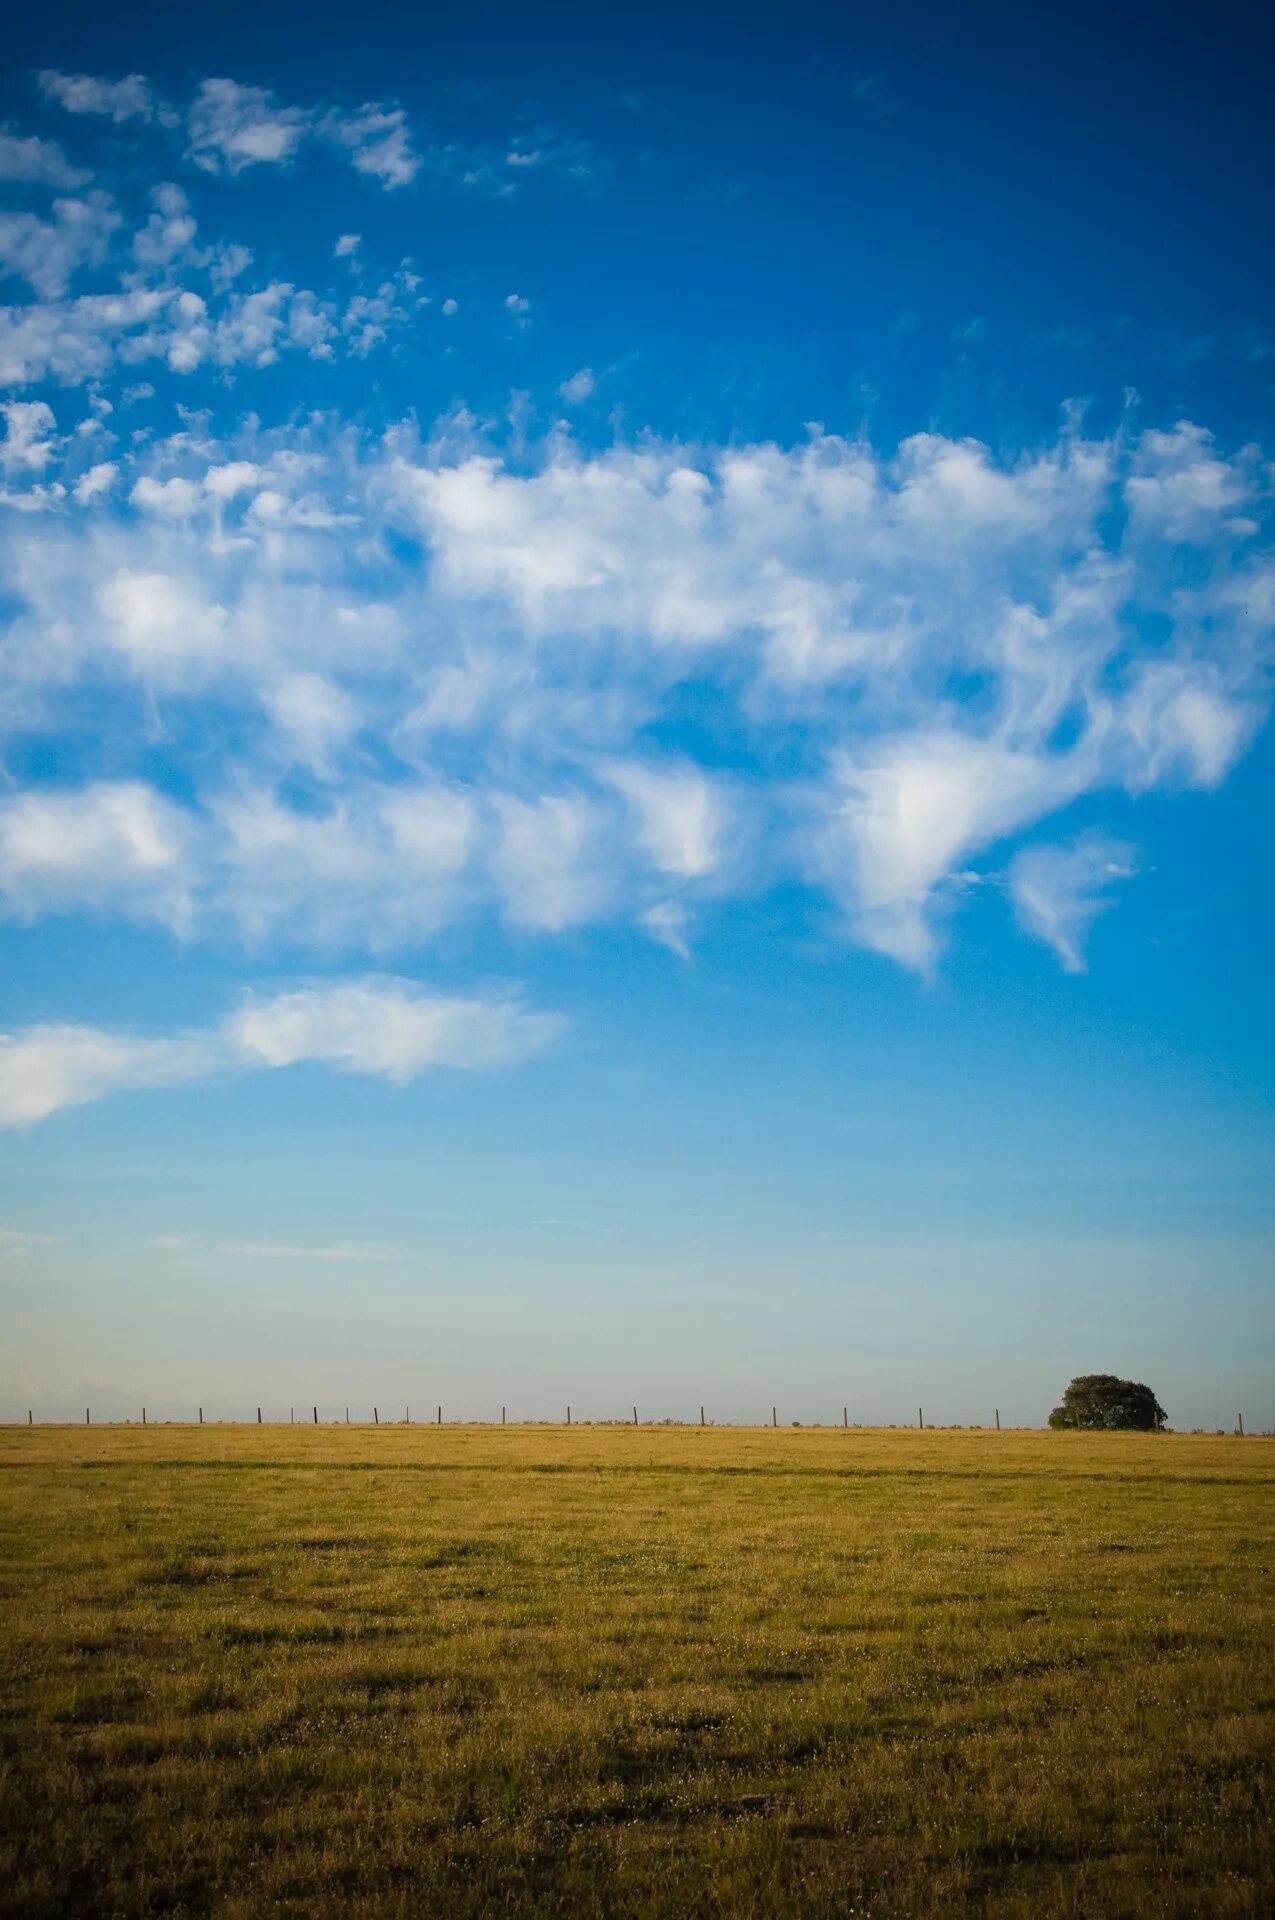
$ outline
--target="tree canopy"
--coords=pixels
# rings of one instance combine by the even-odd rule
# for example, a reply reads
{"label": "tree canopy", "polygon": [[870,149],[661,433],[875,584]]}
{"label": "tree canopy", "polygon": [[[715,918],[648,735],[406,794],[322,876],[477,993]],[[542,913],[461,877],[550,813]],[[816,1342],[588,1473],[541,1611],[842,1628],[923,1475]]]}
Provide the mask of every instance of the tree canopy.
{"label": "tree canopy", "polygon": [[1107,1374],[1094,1374],[1075,1377],[1066,1389],[1061,1404],[1050,1413],[1049,1425],[1054,1428],[1157,1431],[1163,1427],[1167,1415],[1148,1385]]}

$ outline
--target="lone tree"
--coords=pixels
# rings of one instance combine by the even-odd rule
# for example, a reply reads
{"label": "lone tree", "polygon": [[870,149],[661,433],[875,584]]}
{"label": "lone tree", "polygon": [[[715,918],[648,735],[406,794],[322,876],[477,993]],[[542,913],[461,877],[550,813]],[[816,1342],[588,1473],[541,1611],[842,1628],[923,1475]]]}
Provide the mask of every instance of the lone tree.
{"label": "lone tree", "polygon": [[1114,1430],[1159,1431],[1167,1418],[1152,1390],[1145,1384],[1122,1379],[1108,1373],[1074,1377],[1064,1394],[1062,1402],[1049,1416],[1049,1427]]}

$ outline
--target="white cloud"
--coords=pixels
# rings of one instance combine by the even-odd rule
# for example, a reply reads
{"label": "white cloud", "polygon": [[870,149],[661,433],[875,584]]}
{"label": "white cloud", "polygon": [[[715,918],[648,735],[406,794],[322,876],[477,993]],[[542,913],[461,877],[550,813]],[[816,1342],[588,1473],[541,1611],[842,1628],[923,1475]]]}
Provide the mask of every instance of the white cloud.
{"label": "white cloud", "polygon": [[0,129],[0,181],[28,183],[60,189],[73,189],[84,185],[92,178],[91,173],[72,166],[56,143],[34,136],[20,136],[7,129]]}
{"label": "white cloud", "polygon": [[570,405],[578,405],[588,400],[596,392],[597,380],[591,368],[583,367],[561,384],[558,390],[561,397]]}
{"label": "white cloud", "polygon": [[285,164],[294,158],[309,129],[309,116],[300,109],[277,104],[273,92],[220,77],[202,81],[188,113],[189,155],[205,171],[235,174],[258,164]]}
{"label": "white cloud", "polygon": [[1117,716],[1119,748],[1126,762],[1126,783],[1134,792],[1162,784],[1182,784],[1208,788],[1219,785],[1266,714],[1258,685],[1235,686],[1216,661],[1169,660],[1139,662],[1131,677],[1130,688]]}
{"label": "white cloud", "polygon": [[321,121],[319,130],[328,139],[348,152],[355,170],[379,181],[387,191],[410,184],[421,168],[422,160],[413,148],[410,128],[404,110],[368,103],[352,114],[329,114]]}
{"label": "white cloud", "polygon": [[215,1053],[203,1038],[140,1039],[73,1025],[43,1025],[0,1037],[0,1127],[22,1127],[41,1120],[59,1110],[88,1103],[120,1090],[175,1085],[204,1076],[215,1063]]}
{"label": "white cloud", "polygon": [[1142,435],[1124,491],[1133,522],[1154,535],[1180,540],[1207,539],[1215,535],[1219,522],[1237,511],[1249,498],[1251,487],[1245,460],[1227,461],[1217,457],[1210,433],[1184,420],[1170,432],[1148,431]]}
{"label": "white cloud", "polygon": [[[252,251],[236,241],[217,238],[201,244],[196,216],[184,188],[163,179],[152,187],[146,220],[132,230],[108,193],[100,190],[54,198],[51,208],[0,211],[0,272],[24,280],[37,296],[31,304],[0,307],[0,384],[16,386],[53,378],[69,385],[99,378],[117,364],[156,359],[185,377],[204,367],[270,366],[286,351],[332,361],[341,353],[364,356],[411,322],[426,298],[416,292],[419,282],[404,264],[375,288],[350,295],[348,283],[332,298],[280,278],[252,284]],[[270,95],[229,82],[207,82],[192,109],[196,158],[206,171],[235,171],[247,165],[286,161],[303,140],[321,137],[316,114],[273,105]],[[398,176],[402,168],[373,135],[376,111],[368,107],[348,123],[354,129],[340,147],[357,165]],[[90,272],[106,285],[90,292],[75,291]]]}
{"label": "white cloud", "polygon": [[[483,146],[456,140],[419,150],[406,111],[391,103],[370,100],[356,107],[288,104],[270,90],[218,76],[201,80],[183,113],[159,97],[146,77],[135,73],[116,80],[49,69],[38,75],[43,94],[72,114],[104,117],[119,125],[131,121],[173,129],[185,124],[188,141],[185,157],[204,172],[237,175],[254,166],[290,166],[310,147],[321,145],[346,157],[354,169],[389,192],[408,186],[425,167],[439,181],[500,196],[516,194],[523,182],[535,177],[596,191],[607,168],[588,142],[567,139],[551,128],[533,128],[525,138]],[[11,135],[13,176],[63,186],[80,185],[88,177],[69,167],[53,143]]]}
{"label": "white cloud", "polygon": [[265,702],[273,720],[298,758],[319,772],[330,767],[333,757],[359,727],[359,709],[346,690],[321,676],[307,671],[286,675],[265,693]]}
{"label": "white cloud", "polygon": [[114,81],[86,75],[71,75],[47,68],[39,73],[39,83],[45,95],[73,114],[103,116],[119,124],[134,118],[147,121],[160,116],[147,79],[137,73]]}
{"label": "white cloud", "polygon": [[[427,299],[409,262],[377,279],[355,234],[337,236],[337,291],[262,276],[245,246],[201,229],[186,189],[162,179],[130,220],[47,140],[0,136],[0,173],[32,189],[30,207],[0,216],[0,261],[35,291],[28,304],[0,309],[0,382],[82,384],[143,369],[179,376],[188,404],[171,432],[163,406],[125,414],[150,381],[61,403],[6,403],[0,553],[7,594],[0,703],[16,766],[39,763],[48,736],[74,738],[85,772],[80,790],[16,789],[0,797],[0,883],[9,912],[113,910],[199,932],[395,950],[492,910],[541,935],[621,917],[685,954],[688,924],[726,893],[804,878],[830,898],[848,935],[917,969],[932,969],[968,869],[1081,795],[1218,786],[1264,720],[1275,611],[1275,567],[1263,553],[1270,479],[1257,448],[1226,452],[1194,423],[1085,440],[1074,411],[1054,441],[1017,456],[932,431],[885,450],[812,429],[802,444],[685,445],[655,436],[585,452],[560,422],[536,445],[520,413],[500,443],[460,409],[425,439],[408,423],[374,434],[314,409],[269,429],[251,414],[227,429],[238,370],[364,356],[413,323]],[[526,125],[483,151],[461,143],[419,152],[401,107],[287,104],[263,89],[213,78],[197,87],[187,127],[195,178],[336,156],[385,189],[403,189],[420,171],[499,195],[597,171],[593,157],[549,128]],[[174,120],[145,79],[48,73],[43,91],[72,113],[142,127]],[[1079,953],[1084,915],[1051,867],[1062,951]],[[585,404],[598,386],[586,365],[557,390],[566,408]],[[181,806],[145,785],[161,744]],[[503,311],[522,325],[532,303],[514,292]]]}
{"label": "white cloud", "polygon": [[264,468],[257,462],[245,460],[230,460],[207,468],[203,476],[203,486],[208,495],[219,501],[228,501],[262,483],[265,477]]}
{"label": "white cloud", "polygon": [[457,140],[430,146],[422,156],[424,165],[437,178],[466,190],[500,198],[514,197],[531,181],[544,181],[593,193],[599,190],[608,167],[589,142],[565,138],[551,127],[523,128],[515,137],[500,144]]}
{"label": "white cloud", "polygon": [[60,482],[49,485],[36,484],[17,489],[0,489],[0,505],[20,513],[33,514],[53,511],[60,507],[65,497],[66,490]]}
{"label": "white cloud", "polygon": [[478,832],[475,803],[470,795],[438,785],[418,784],[391,792],[381,798],[380,815],[392,838],[395,859],[413,886],[425,878],[443,882],[462,873],[473,854]]}
{"label": "white cloud", "polygon": [[641,924],[651,937],[683,960],[689,960],[690,952],[686,930],[686,913],[681,901],[659,901],[641,915]]}
{"label": "white cloud", "polygon": [[106,623],[105,638],[136,673],[161,679],[184,676],[192,666],[216,673],[218,647],[226,630],[227,616],[223,606],[208,603],[186,580],[165,573],[122,569],[99,587],[96,604]]}
{"label": "white cloud", "polygon": [[280,103],[271,91],[219,78],[203,80],[188,112],[189,156],[202,170],[236,175],[255,165],[291,165],[308,142],[319,141],[347,156],[354,169],[390,191],[411,184],[423,162],[414,148],[409,122],[403,109],[371,101],[351,111],[303,108]]}
{"label": "white cloud", "polygon": [[111,236],[121,221],[107,195],[95,192],[86,198],[60,198],[54,201],[51,222],[28,212],[0,212],[0,271],[23,278],[42,297],[51,301],[64,294],[74,274],[85,265],[99,265],[105,258]]}
{"label": "white cloud", "polygon": [[492,860],[492,875],[504,897],[509,918],[516,924],[552,933],[589,919],[603,909],[608,889],[602,862],[602,839],[597,808],[583,794],[550,794],[533,801],[503,794],[494,801],[500,824],[499,841]]}
{"label": "white cloud", "polygon": [[431,994],[404,980],[376,976],[365,980],[305,989],[246,1004],[227,1024],[228,1043],[249,1063],[276,1068],[303,1062],[324,1062],[347,1072],[375,1074],[402,1085],[431,1068],[487,1069],[516,1064],[540,1052],[561,1034],[560,1018],[531,1012],[521,1000],[454,997]]}
{"label": "white cloud", "polygon": [[708,776],[692,765],[659,767],[633,761],[616,763],[607,768],[607,777],[628,800],[639,818],[641,839],[656,869],[671,876],[693,880],[712,874],[721,859],[726,810],[723,797]]}
{"label": "white cloud", "polygon": [[186,815],[138,782],[102,782],[74,791],[28,791],[0,801],[0,892],[9,911],[27,918],[41,911],[125,903],[138,915],[179,924],[188,912],[185,878],[185,858],[190,829]]}
{"label": "white cloud", "polygon": [[107,461],[94,464],[76,482],[73,489],[75,500],[81,504],[88,504],[103,497],[109,493],[119,475],[119,468],[116,463]]}
{"label": "white cloud", "polygon": [[204,504],[204,490],[195,482],[180,476],[174,476],[163,482],[145,474],[135,484],[129,497],[132,504],[145,511],[178,521],[188,519]]}
{"label": "white cloud", "polygon": [[127,350],[132,358],[164,351],[154,331],[165,319],[173,299],[170,291],[135,287],[124,293],[80,296],[72,300],[25,307],[0,309],[0,380],[9,385],[22,385],[49,378],[76,385],[104,372],[116,355]]}
{"label": "white cloud", "polygon": [[[932,970],[969,868],[1082,795],[1216,786],[1262,722],[1275,612],[1275,567],[1222,530],[1201,567],[1196,522],[1178,539],[1121,507],[1127,482],[1180,471],[1184,433],[1088,443],[1073,434],[1016,461],[941,435],[915,436],[893,455],[815,432],[805,444],[690,448],[653,438],[586,455],[562,432],[504,458],[459,414],[423,445],[409,427],[375,440],[317,418],[267,431],[254,421],[223,441],[201,420],[166,440],[114,446],[109,481],[84,474],[84,443],[40,412],[11,421],[13,486],[41,508],[0,530],[15,605],[4,661],[16,725],[83,727],[106,688],[117,702],[110,775],[143,766],[156,728],[170,731],[176,768],[195,796],[180,814],[182,861],[164,889],[83,877],[88,904],[175,918],[178,898],[193,929],[394,951],[487,910],[540,935],[621,917],[684,952],[688,917],[729,893],[802,878],[829,896],[848,935],[918,970]],[[672,747],[687,711],[712,715],[733,771],[725,778]],[[215,779],[191,744],[213,692],[225,742]],[[1265,516],[1247,452],[1217,499],[1240,489]],[[92,516],[66,512],[79,484],[99,499]],[[80,882],[68,875],[56,898],[68,907]],[[41,910],[31,885],[15,911]]]}
{"label": "white cloud", "polygon": [[1095,831],[1063,845],[1036,845],[1021,850],[1009,868],[1009,883],[1018,918],[1026,930],[1050,946],[1067,972],[1085,972],[1084,941],[1094,917],[1111,905],[1110,888],[1136,873],[1135,854],[1131,847]]}
{"label": "white cloud", "polygon": [[161,183],[151,191],[152,211],[145,226],[134,234],[132,244],[133,257],[144,269],[162,269],[189,253],[195,240],[197,225],[185,192],[173,183]]}
{"label": "white cloud", "polygon": [[19,469],[43,471],[58,449],[54,437],[56,418],[51,408],[44,402],[12,401],[0,404],[0,412],[5,422],[5,439],[0,445],[0,461],[8,475]]}
{"label": "white cloud", "polygon": [[966,855],[992,843],[1062,803],[1085,783],[1077,758],[1027,753],[992,740],[948,731],[899,737],[856,759],[845,753],[838,757],[836,790],[817,846],[824,876],[845,905],[857,936],[866,944],[922,972],[931,969],[937,949],[931,914],[936,889]]}
{"label": "white cloud", "polygon": [[[407,315],[390,301],[378,300],[376,330],[372,333],[359,317],[343,329],[335,310],[309,290],[278,281],[247,290],[227,291],[216,272],[210,272],[209,296],[175,285],[131,285],[118,293],[89,295],[0,310],[0,382],[18,386],[50,378],[79,385],[106,372],[116,361],[166,360],[170,371],[187,376],[201,367],[270,366],[286,351],[300,351],[318,360],[335,358],[336,343],[362,354],[385,337],[389,325],[400,325]],[[38,238],[38,247],[56,259],[57,236]],[[19,235],[15,245],[37,245],[29,236]]]}
{"label": "white cloud", "polygon": [[212,805],[217,888],[222,910],[254,940],[287,926],[311,941],[347,943],[351,936],[374,949],[401,945],[431,935],[457,909],[476,838],[475,809],[467,797],[435,784],[409,783],[390,788],[354,787],[334,807],[302,812],[284,803],[271,788],[255,786],[221,797]]}
{"label": "white cloud", "polygon": [[[70,1024],[34,1026],[0,1038],[0,1127],[25,1127],[66,1108],[90,1103],[120,1090],[179,1085],[221,1073],[280,1069],[303,1063],[323,1063],[345,1073],[373,1075],[400,1086],[435,1068],[486,1072],[518,1065],[538,1055],[560,1037],[566,1023],[558,1016],[534,1012],[518,996],[432,994],[413,982],[389,976],[370,976],[248,1000],[216,1028],[164,1037],[144,1037]],[[332,1249],[328,1258],[347,1257]]]}

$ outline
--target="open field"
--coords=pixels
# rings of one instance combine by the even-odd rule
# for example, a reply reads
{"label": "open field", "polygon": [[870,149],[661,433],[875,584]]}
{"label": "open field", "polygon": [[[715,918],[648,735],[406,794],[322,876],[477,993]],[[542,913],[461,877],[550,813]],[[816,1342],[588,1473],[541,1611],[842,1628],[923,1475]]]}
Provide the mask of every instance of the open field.
{"label": "open field", "polygon": [[614,1428],[151,1428],[0,1431],[0,1735],[3,1766],[0,1913],[16,1915],[254,1914],[763,1915],[1227,1916],[1275,1913],[1275,1440],[1066,1434]]}

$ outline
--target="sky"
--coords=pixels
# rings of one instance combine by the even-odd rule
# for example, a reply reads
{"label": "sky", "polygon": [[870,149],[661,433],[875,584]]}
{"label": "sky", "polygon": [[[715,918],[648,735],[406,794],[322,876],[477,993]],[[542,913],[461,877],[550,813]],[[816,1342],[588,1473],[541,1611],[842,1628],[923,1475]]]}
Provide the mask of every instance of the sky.
{"label": "sky", "polygon": [[374,0],[353,12],[229,4],[192,18],[138,3],[18,21],[0,92],[0,1418],[159,1418],[369,1414],[690,1418],[823,1421],[1042,1424],[1073,1373],[1107,1370],[1150,1382],[1177,1427],[1275,1426],[1270,672],[1275,628],[1272,31],[1263,10],[1104,9],[411,7]]}

